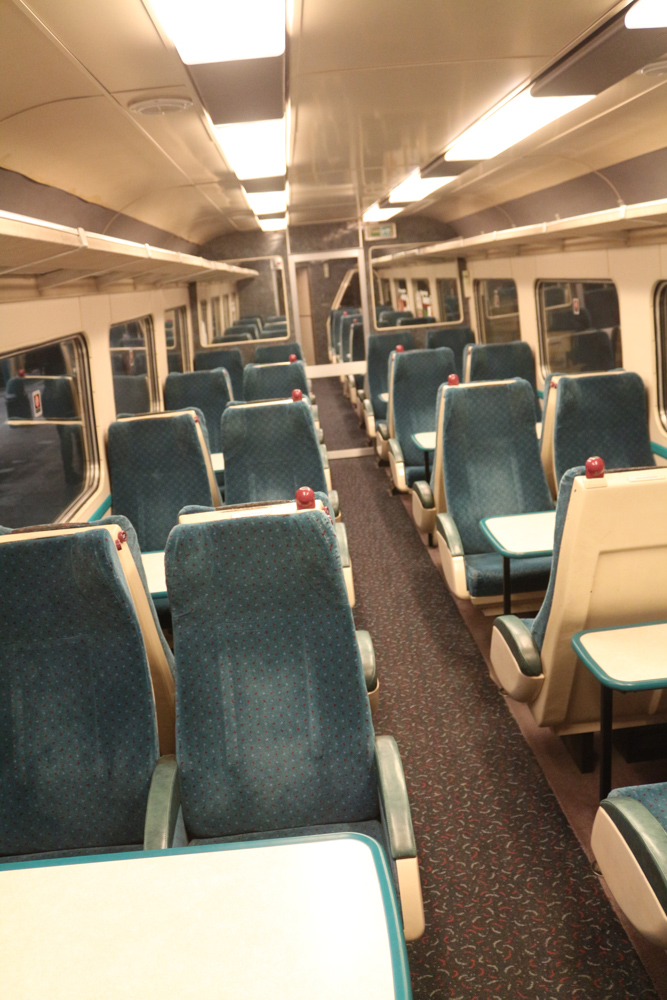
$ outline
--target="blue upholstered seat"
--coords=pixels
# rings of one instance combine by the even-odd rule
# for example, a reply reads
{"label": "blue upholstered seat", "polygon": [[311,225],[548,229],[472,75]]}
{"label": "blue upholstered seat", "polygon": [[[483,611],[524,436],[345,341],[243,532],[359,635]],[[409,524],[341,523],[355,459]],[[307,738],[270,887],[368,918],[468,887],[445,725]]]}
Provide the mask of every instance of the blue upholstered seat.
{"label": "blue upholstered seat", "polygon": [[146,375],[127,375],[114,373],[113,378],[114,397],[116,414],[129,414],[144,413],[150,411],[150,397],[148,379]]}
{"label": "blue upholstered seat", "polygon": [[288,332],[287,325],[284,321],[283,323],[268,323],[263,328],[260,334],[260,339],[267,339],[287,336]]}
{"label": "blue upholstered seat", "polygon": [[250,339],[257,339],[259,333],[259,329],[255,323],[249,323],[238,321],[231,326],[226,328],[221,339],[226,340],[241,339],[242,334],[248,334]]}
{"label": "blue upholstered seat", "polygon": [[186,409],[193,406],[200,410],[205,416],[211,452],[220,452],[220,421],[227,403],[234,397],[229,376],[224,367],[213,370],[170,374],[165,381],[164,394],[165,409],[170,411]]}
{"label": "blue upholstered seat", "polygon": [[426,346],[430,349],[444,347],[448,347],[453,351],[455,363],[456,374],[463,379],[463,353],[467,345],[475,342],[473,331],[468,326],[459,326],[457,327],[440,327],[428,330],[426,338]]}
{"label": "blue upholstered seat", "polygon": [[[502,557],[495,552],[480,527],[480,520],[485,517],[553,510],[553,503],[543,472],[535,430],[532,387],[522,378],[491,384],[466,384],[444,388],[444,413],[442,457],[447,507],[447,517],[455,524],[464,558],[466,586],[470,597],[480,599],[498,596],[502,593]],[[548,585],[551,557],[541,557],[536,559],[515,560],[512,564],[512,588],[514,592],[542,590]],[[444,556],[452,557],[439,528],[439,543]]]}
{"label": "blue upholstered seat", "polygon": [[397,310],[387,310],[377,317],[377,325],[378,329],[396,326],[399,319],[414,319],[414,314],[408,310],[395,311]]}
{"label": "blue upholstered seat", "polygon": [[613,342],[611,336],[603,330],[598,329],[577,333],[573,333],[570,338],[570,349],[568,353],[568,359],[570,371],[586,372],[609,371],[615,367]]}
{"label": "blue upholstered seat", "polygon": [[282,362],[270,364],[247,364],[244,370],[244,397],[246,401],[253,401],[265,399],[276,399],[289,397],[294,389],[300,389],[305,395],[309,391],[304,361],[295,362]]}
{"label": "blue upholstered seat", "polygon": [[175,655],[177,664],[177,750],[184,821],[189,836],[199,843],[242,838],[335,830],[340,824],[376,836],[398,866],[416,854],[406,794],[399,822],[404,827],[403,850],[397,849],[395,804],[384,795],[385,752],[391,751],[392,766],[402,785],[400,759],[390,738],[375,740],[363,672],[332,523],[323,511],[309,510],[279,516],[255,515],[178,525],[170,535],[166,557],[167,580],[173,610]]}
{"label": "blue upholstered seat", "polygon": [[535,421],[541,421],[541,406],[537,394],[534,356],[529,344],[522,340],[499,344],[470,344],[465,347],[463,355],[464,378],[465,382],[487,381],[520,378],[528,382],[532,386],[535,415]]}
{"label": "blue upholstered seat", "polygon": [[243,400],[243,362],[241,350],[237,348],[231,349],[221,350],[211,350],[201,351],[196,354],[194,360],[194,371],[209,370],[221,367],[227,371],[231,382],[234,400]]}
{"label": "blue upholstered seat", "polygon": [[342,326],[343,320],[347,317],[361,316],[361,310],[351,307],[346,307],[330,311],[330,330],[331,350],[339,361],[342,357]]}
{"label": "blue upholstered seat", "polygon": [[413,433],[434,432],[436,424],[436,400],[439,386],[455,373],[455,365],[453,353],[448,347],[429,350],[413,350],[408,352],[392,354],[389,392],[392,409],[389,431],[390,435],[389,455],[392,474],[395,486],[402,491],[412,486],[415,481],[424,477],[424,453],[412,440]]}
{"label": "blue upholstered seat", "polygon": [[584,464],[593,455],[603,457],[607,469],[650,466],[656,464],[651,449],[648,427],[646,392],[641,376],[633,372],[615,371],[607,374],[578,377],[563,376],[558,379],[553,434],[553,458],[556,481],[571,467]]}
{"label": "blue upholstered seat", "polygon": [[298,359],[302,360],[303,356],[301,345],[295,341],[287,343],[259,346],[256,349],[254,359],[255,363],[260,364],[283,362],[289,361],[290,355],[295,354]]}
{"label": "blue upholstered seat", "polygon": [[146,552],[164,549],[169,531],[177,523],[179,510],[188,503],[219,504],[221,500],[210,463],[210,458],[192,412],[174,412],[116,421],[110,425],[108,435],[108,457],[114,513],[126,516],[135,527],[141,550]]}
{"label": "blue upholstered seat", "polygon": [[[0,863],[36,857],[141,849],[149,790],[159,753],[156,708],[142,628],[122,565],[125,541],[112,518],[101,524],[72,529],[54,525],[55,535],[29,531],[4,536],[0,549],[0,626],[6,639],[0,651]],[[165,644],[162,651],[169,679],[171,659]],[[171,683],[171,721],[173,746],[173,679]]]}
{"label": "blue upholstered seat", "polygon": [[408,331],[371,335],[368,340],[367,374],[369,393],[368,401],[377,420],[385,420],[387,413],[387,402],[380,399],[380,395],[388,392],[388,360],[390,355],[400,343],[406,351],[413,348],[414,343],[411,331]]}
{"label": "blue upholstered seat", "polygon": [[432,316],[411,317],[404,314],[396,320],[396,326],[414,326],[434,324],[436,323],[436,318]]}

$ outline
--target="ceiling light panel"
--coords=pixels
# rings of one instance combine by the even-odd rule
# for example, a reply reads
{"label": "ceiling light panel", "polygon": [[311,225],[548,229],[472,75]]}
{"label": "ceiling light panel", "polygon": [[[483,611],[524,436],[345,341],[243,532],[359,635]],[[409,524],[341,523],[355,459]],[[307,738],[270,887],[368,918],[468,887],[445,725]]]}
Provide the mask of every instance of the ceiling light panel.
{"label": "ceiling light panel", "polygon": [[184,63],[191,65],[280,56],[285,50],[285,0],[181,0],[151,0],[151,7],[164,30],[171,39]]}
{"label": "ceiling light panel", "polygon": [[533,98],[528,90],[524,90],[485,116],[464,132],[445,153],[445,160],[470,160],[491,158],[578,107],[591,100],[594,95],[582,95]]}
{"label": "ceiling light panel", "polygon": [[241,180],[285,175],[286,171],[285,128],[285,118],[275,120],[227,125],[215,127],[220,146],[231,168]]}
{"label": "ceiling light panel", "polygon": [[637,0],[625,16],[625,25],[628,29],[667,28],[667,3],[663,0]]}
{"label": "ceiling light panel", "polygon": [[383,222],[388,220],[401,211],[400,207],[390,208],[380,208],[378,204],[374,204],[363,214],[362,218],[364,222]]}
{"label": "ceiling light panel", "polygon": [[258,222],[262,231],[267,232],[285,230],[287,227],[287,221],[286,216],[282,218],[274,219],[257,219]]}
{"label": "ceiling light panel", "polygon": [[419,202],[443,186],[453,181],[455,177],[438,177],[423,179],[417,170],[389,193],[389,202],[395,204],[402,203]]}
{"label": "ceiling light panel", "polygon": [[249,205],[253,212],[258,215],[266,215],[281,212],[285,212],[287,207],[287,190],[256,193],[250,193],[246,192],[246,197]]}

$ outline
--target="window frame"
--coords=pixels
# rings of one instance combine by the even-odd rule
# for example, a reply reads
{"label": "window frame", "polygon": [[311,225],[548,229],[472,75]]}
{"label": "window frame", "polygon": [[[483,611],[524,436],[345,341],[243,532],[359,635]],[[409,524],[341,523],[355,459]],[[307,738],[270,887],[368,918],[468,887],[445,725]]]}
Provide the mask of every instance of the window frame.
{"label": "window frame", "polygon": [[190,351],[190,346],[188,332],[188,311],[185,305],[172,306],[164,310],[165,334],[165,343],[168,359],[171,349],[173,352],[176,348],[170,348],[166,341],[166,323],[168,314],[173,314],[174,318],[174,331],[178,339],[178,347],[180,354],[182,368],[182,372],[187,372],[191,370]]}
{"label": "window frame", "polygon": [[[667,342],[663,344],[663,337],[667,340],[667,299],[665,303],[665,307],[663,311],[661,301],[663,294],[667,297],[667,280],[657,282],[653,294],[656,356],[657,386],[657,402],[660,421],[663,429],[667,430]],[[663,314],[665,321],[663,326]]]}
{"label": "window frame", "polygon": [[[538,342],[540,357],[540,368],[544,379],[555,370],[548,366],[548,349],[546,323],[546,311],[561,308],[565,305],[572,305],[573,299],[570,285],[608,285],[613,287],[619,307],[619,332],[621,348],[621,365],[623,351],[622,346],[623,336],[620,321],[620,302],[617,283],[613,279],[596,277],[590,278],[545,277],[547,278],[536,278],[534,287],[538,333]],[[549,283],[558,284],[567,284],[569,298],[566,302],[556,306],[543,307],[541,294],[542,286]],[[571,372],[568,374],[577,374],[577,372]]]}
{"label": "window frame", "polygon": [[[501,343],[509,341],[491,340],[487,338],[486,320],[491,320],[513,316],[518,317],[518,335],[515,339],[521,340],[521,320],[518,302],[518,287],[515,279],[511,277],[486,277],[484,278],[475,278],[473,285],[474,298],[477,317],[478,334],[480,343]],[[496,317],[492,316],[488,310],[489,297],[486,293],[482,295],[482,286],[494,281],[512,282],[516,291],[517,307],[515,311],[503,313]]]}
{"label": "window frame", "polygon": [[[110,325],[108,335],[110,340],[112,328],[134,323],[139,323],[143,325],[146,357],[146,375],[148,380],[149,402],[149,412],[159,412],[161,407],[157,363],[155,345],[155,328],[152,314],[145,314],[139,317],[133,317],[115,322]],[[111,361],[111,343],[108,346],[110,363]],[[112,366],[112,379],[114,374]]]}

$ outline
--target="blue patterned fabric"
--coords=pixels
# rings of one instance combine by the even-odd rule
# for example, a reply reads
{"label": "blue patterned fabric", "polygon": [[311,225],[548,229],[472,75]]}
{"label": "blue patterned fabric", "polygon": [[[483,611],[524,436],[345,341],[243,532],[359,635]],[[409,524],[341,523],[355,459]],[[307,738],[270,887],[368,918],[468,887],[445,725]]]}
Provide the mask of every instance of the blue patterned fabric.
{"label": "blue patterned fabric", "polygon": [[331,322],[330,326],[331,332],[331,341],[332,347],[338,357],[342,357],[342,322],[345,317],[350,316],[361,316],[361,311],[356,308],[346,307],[331,311]]}
{"label": "blue patterned fabric", "polygon": [[149,785],[158,756],[157,726],[150,678],[140,628],[111,536],[103,529],[80,534],[67,532],[56,537],[14,541],[0,546],[0,625],[4,639],[0,652],[0,855],[8,856],[141,843]]}
{"label": "blue patterned fabric", "polygon": [[340,321],[340,337],[339,335],[340,348],[339,355],[343,361],[350,361],[350,332],[354,323],[361,320],[361,313],[353,313],[342,317]]}
{"label": "blue patterned fabric", "polygon": [[243,400],[243,360],[240,348],[231,348],[222,350],[209,350],[198,352],[194,358],[194,371],[209,370],[221,367],[228,372],[232,386],[234,400]]}
{"label": "blue patterned fabric", "polygon": [[150,411],[150,395],[147,375],[123,375],[114,373],[113,378],[114,398],[116,415],[144,413]]}
{"label": "blue patterned fabric", "polygon": [[436,323],[435,317],[426,316],[416,317],[410,317],[403,314],[397,319],[396,324],[398,326],[412,326],[427,325]]}
{"label": "blue patterned fabric", "polygon": [[[366,349],[363,322],[359,321],[352,324],[350,332],[350,360],[355,361],[365,360],[366,356]],[[364,374],[358,374],[354,376],[357,389],[363,388]]]}
{"label": "blue patterned fabric", "polygon": [[221,452],[220,435],[220,421],[226,405],[233,396],[231,384],[227,371],[221,368],[208,371],[189,372],[181,374],[177,373],[170,374],[165,381],[164,394],[165,409],[170,411],[196,407],[204,413],[211,452]]}
{"label": "blue patterned fabric", "polygon": [[446,390],[443,435],[443,465],[448,510],[456,522],[466,555],[493,552],[492,547],[482,532],[478,521],[484,517],[553,510],[553,503],[543,472],[535,430],[532,388],[523,379],[516,379],[509,382],[475,387],[464,385]]}
{"label": "blue patterned fabric", "polygon": [[633,799],[643,804],[666,831],[667,829],[667,782],[617,788],[610,791],[608,798],[612,800],[618,798],[628,798]]}
{"label": "blue patterned fabric", "polygon": [[399,311],[391,310],[383,312],[377,319],[377,328],[383,328],[396,326],[399,319],[403,319],[414,318],[414,314],[408,310]]}
{"label": "blue patterned fabric", "polygon": [[387,415],[387,403],[380,399],[380,394],[388,392],[388,362],[390,354],[399,344],[403,345],[406,351],[413,348],[414,343],[411,331],[407,330],[399,333],[375,334],[370,336],[368,342],[367,375],[370,400],[376,420],[385,420]]}
{"label": "blue patterned fabric", "polygon": [[495,344],[471,344],[464,349],[464,369],[468,355],[471,361],[468,382],[502,380],[512,378],[522,378],[530,384],[533,390],[535,421],[541,420],[541,406],[537,394],[534,356],[529,344],[523,341],[512,342]]}
{"label": "blue patterned fabric", "polygon": [[267,364],[289,361],[290,354],[295,354],[298,359],[302,360],[303,356],[300,344],[296,342],[290,342],[288,343],[259,346],[256,349],[254,359],[255,363],[260,364]]}
{"label": "blue patterned fabric", "polygon": [[241,339],[243,334],[248,334],[248,339],[257,339],[259,331],[254,323],[242,323],[237,321],[233,326],[225,328],[222,339],[227,340]]}
{"label": "blue patterned fabric", "polygon": [[227,504],[280,500],[293,500],[297,489],[304,485],[326,493],[327,489],[321,454],[310,407],[305,401],[286,404],[269,403],[259,406],[233,406],[226,409],[221,422],[221,440],[225,461],[225,498]]}
{"label": "blue patterned fabric", "polygon": [[412,441],[412,434],[436,431],[436,401],[439,385],[447,382],[448,376],[455,371],[454,355],[448,347],[430,350],[417,350],[393,354],[393,403],[395,436],[399,442],[404,458],[408,485],[424,477],[424,452]]}
{"label": "blue patterned fabric", "polygon": [[603,330],[598,329],[579,333],[573,333],[570,338],[570,349],[568,353],[568,359],[570,366],[570,371],[584,372],[609,371],[615,367],[614,358],[614,351],[611,337]]}
{"label": "blue patterned fabric", "polygon": [[169,538],[166,555],[166,572],[172,610],[177,671],[177,752],[185,825],[191,837],[207,838],[316,825],[379,819],[374,737],[364,678],[333,526],[324,512],[310,511],[279,517],[264,516],[176,527]]}
{"label": "blue patterned fabric", "polygon": [[294,389],[299,389],[308,394],[308,386],[304,361],[266,365],[248,364],[244,370],[244,397],[246,401],[284,398],[289,397]]}
{"label": "blue patterned fabric", "polygon": [[[465,556],[466,582],[471,597],[488,597],[503,593],[503,557],[494,552]],[[511,560],[511,583],[513,592],[518,593],[543,590],[546,586],[551,568],[551,556]]]}
{"label": "blue patterned fabric", "polygon": [[467,345],[475,342],[473,331],[468,326],[459,326],[457,327],[442,327],[428,330],[426,338],[426,344],[429,349],[448,347],[453,351],[455,363],[455,370],[461,381],[463,377],[463,353]]}
{"label": "blue patterned fabric", "polygon": [[633,371],[579,378],[562,377],[558,382],[554,426],[554,465],[558,480],[568,468],[583,464],[591,456],[602,456],[607,469],[650,466],[656,464],[651,449],[648,427],[646,391],[641,377]]}
{"label": "blue patterned fabric", "polygon": [[127,420],[110,424],[108,436],[108,458],[111,481],[114,513],[126,516],[135,527],[142,552],[164,549],[169,532],[177,521],[179,510],[188,503],[211,504],[211,492],[206,465],[193,417],[189,414],[172,416],[156,416],[149,419]]}
{"label": "blue patterned fabric", "polygon": [[541,607],[536,617],[530,624],[531,631],[537,648],[541,651],[552,604],[558,566],[559,556],[563,532],[573,485],[575,477],[585,473],[584,467],[576,467],[567,471],[560,481],[556,511],[552,568],[546,593]]}

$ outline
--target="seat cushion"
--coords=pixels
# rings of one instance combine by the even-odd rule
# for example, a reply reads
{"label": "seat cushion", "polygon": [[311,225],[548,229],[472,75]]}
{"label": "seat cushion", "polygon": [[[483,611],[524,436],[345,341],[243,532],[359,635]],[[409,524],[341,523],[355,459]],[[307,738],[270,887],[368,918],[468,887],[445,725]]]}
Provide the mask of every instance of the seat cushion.
{"label": "seat cushion", "polygon": [[[484,597],[501,595],[503,591],[503,557],[495,553],[484,553],[465,556],[466,581],[471,597]],[[551,556],[510,560],[512,593],[546,590],[548,584],[551,567]]]}
{"label": "seat cushion", "polygon": [[103,855],[139,851],[143,851],[143,844],[133,844],[135,845],[107,846],[90,847],[23,855],[4,856],[0,857],[0,865],[27,862],[41,861],[71,857]]}
{"label": "seat cushion", "polygon": [[612,800],[619,798],[633,799],[641,803],[650,812],[667,832],[667,782],[634,786],[613,789],[607,797]]}

